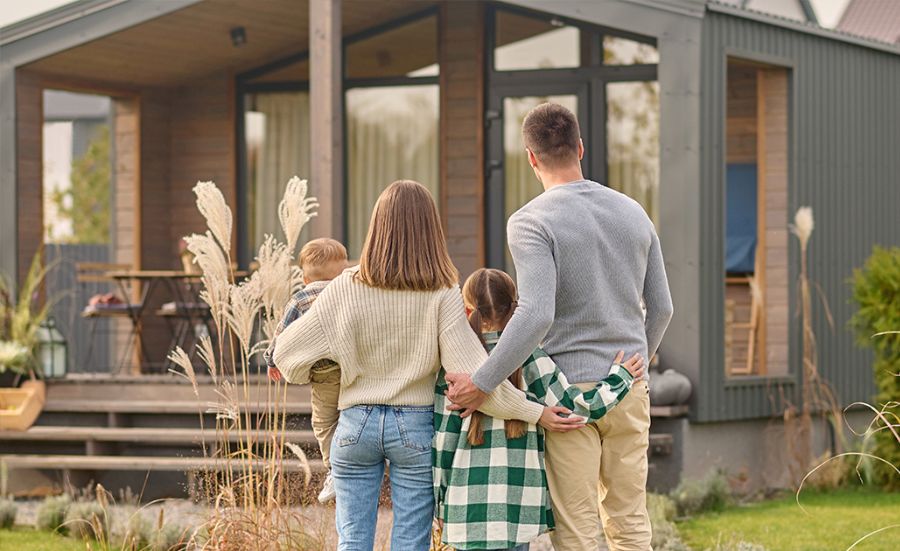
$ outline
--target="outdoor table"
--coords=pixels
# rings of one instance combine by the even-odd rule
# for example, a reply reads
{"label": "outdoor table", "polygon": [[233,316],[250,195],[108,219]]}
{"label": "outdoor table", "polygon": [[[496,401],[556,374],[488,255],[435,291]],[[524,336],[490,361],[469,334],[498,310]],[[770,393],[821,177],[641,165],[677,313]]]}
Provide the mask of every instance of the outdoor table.
{"label": "outdoor table", "polygon": [[[181,314],[181,323],[171,324],[165,311],[157,314],[166,319],[171,336],[170,350],[177,346],[183,346],[196,323],[202,323],[208,327],[210,319],[209,311],[199,298],[199,285],[203,274],[176,270],[118,270],[107,272],[106,276],[115,281],[124,298],[130,298],[128,282],[138,282],[140,286],[140,297],[135,308],[131,309],[129,317],[132,323],[132,327],[137,339],[140,357],[147,365],[151,365],[142,341],[143,320],[150,300],[157,288],[161,285],[168,287],[175,307],[171,314]],[[248,271],[233,271],[234,279],[240,279],[249,276]],[[170,363],[167,358],[163,363],[164,368]]]}

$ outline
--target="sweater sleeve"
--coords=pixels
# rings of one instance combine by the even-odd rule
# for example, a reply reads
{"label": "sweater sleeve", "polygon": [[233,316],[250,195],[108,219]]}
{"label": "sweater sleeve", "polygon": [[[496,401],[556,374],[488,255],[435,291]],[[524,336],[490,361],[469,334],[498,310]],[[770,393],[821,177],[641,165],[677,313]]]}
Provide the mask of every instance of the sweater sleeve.
{"label": "sweater sleeve", "polygon": [[[461,295],[458,289],[446,293],[442,305],[440,315],[439,341],[440,361],[447,372],[465,373],[472,374],[487,360],[487,354],[478,338],[469,325],[465,316]],[[491,392],[479,410],[487,415],[500,419],[519,419],[533,424],[537,423],[544,409],[542,405],[528,400],[524,392],[516,388],[508,381],[503,381]]]}
{"label": "sweater sleeve", "polygon": [[550,239],[538,222],[527,218],[525,214],[517,213],[510,218],[507,231],[509,248],[515,265],[519,296],[518,305],[488,360],[473,377],[473,383],[485,392],[490,392],[528,359],[531,352],[540,345],[554,322],[557,275],[557,268]]}
{"label": "sweater sleeve", "polygon": [[536,354],[530,362],[526,364],[523,375],[530,393],[540,399],[549,407],[560,405],[571,410],[573,415],[596,421],[604,416],[627,395],[633,383],[633,377],[622,365],[616,364],[611,367],[608,376],[602,380],[592,389],[583,392],[576,386],[570,384],[551,358],[543,354]]}
{"label": "sweater sleeve", "polygon": [[648,258],[647,270],[644,282],[643,297],[647,312],[645,326],[648,349],[648,360],[653,358],[656,353],[673,314],[673,305],[664,265],[659,239],[654,230]]}
{"label": "sweater sleeve", "polygon": [[272,358],[287,382],[298,384],[308,383],[310,378],[310,368],[320,360],[334,357],[319,317],[321,309],[314,306],[308,312],[284,329],[277,340]]}

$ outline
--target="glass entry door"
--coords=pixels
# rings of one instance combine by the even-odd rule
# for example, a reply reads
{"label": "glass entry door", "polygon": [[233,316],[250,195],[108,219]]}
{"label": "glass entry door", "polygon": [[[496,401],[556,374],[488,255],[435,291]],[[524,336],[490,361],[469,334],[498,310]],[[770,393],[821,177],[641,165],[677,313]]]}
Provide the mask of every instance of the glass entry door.
{"label": "glass entry door", "polygon": [[[507,89],[495,87],[489,99],[489,108],[487,112],[488,134],[489,141],[486,178],[487,262],[489,266],[504,269],[514,275],[514,267],[506,245],[506,222],[513,213],[542,192],[543,188],[529,164],[521,133],[522,122],[529,111],[541,103],[551,102],[560,104],[571,110],[582,121],[587,121],[587,85],[558,84],[529,87],[518,86]],[[590,166],[587,151],[582,166]]]}

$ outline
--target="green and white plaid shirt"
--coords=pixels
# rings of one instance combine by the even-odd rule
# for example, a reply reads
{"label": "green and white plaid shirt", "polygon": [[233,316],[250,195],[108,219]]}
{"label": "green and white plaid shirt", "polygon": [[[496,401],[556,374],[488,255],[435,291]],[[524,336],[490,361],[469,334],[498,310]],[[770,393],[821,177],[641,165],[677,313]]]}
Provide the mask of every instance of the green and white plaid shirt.
{"label": "green and white plaid shirt", "polygon": [[[484,441],[482,445],[471,447],[467,437],[471,419],[445,409],[450,403],[444,394],[447,387],[442,369],[435,388],[435,435],[433,443],[433,460],[436,516],[444,521],[443,542],[457,549],[505,549],[529,542],[554,527],[544,465],[544,439],[542,429],[530,424],[524,437],[507,440],[503,420],[483,417]],[[593,389],[584,392],[569,384],[550,357],[537,348],[523,366],[523,379],[529,399],[550,407],[560,405],[570,409],[576,415],[595,421],[601,418],[627,394],[633,383],[632,375],[620,365],[614,365],[606,378]],[[501,334],[494,332],[483,335],[490,351]]]}

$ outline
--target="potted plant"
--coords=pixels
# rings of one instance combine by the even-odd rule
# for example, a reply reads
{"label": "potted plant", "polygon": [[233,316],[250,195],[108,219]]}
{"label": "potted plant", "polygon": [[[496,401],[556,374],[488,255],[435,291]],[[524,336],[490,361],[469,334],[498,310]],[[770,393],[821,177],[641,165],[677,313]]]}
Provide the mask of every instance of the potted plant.
{"label": "potted plant", "polygon": [[37,359],[39,329],[48,318],[53,300],[41,300],[40,287],[50,267],[41,264],[42,251],[39,250],[33,259],[27,275],[16,295],[12,293],[6,279],[0,278],[0,377],[5,379],[4,388],[0,388],[0,430],[25,430],[32,425],[40,413],[46,398],[46,385],[40,378],[41,374]]}

